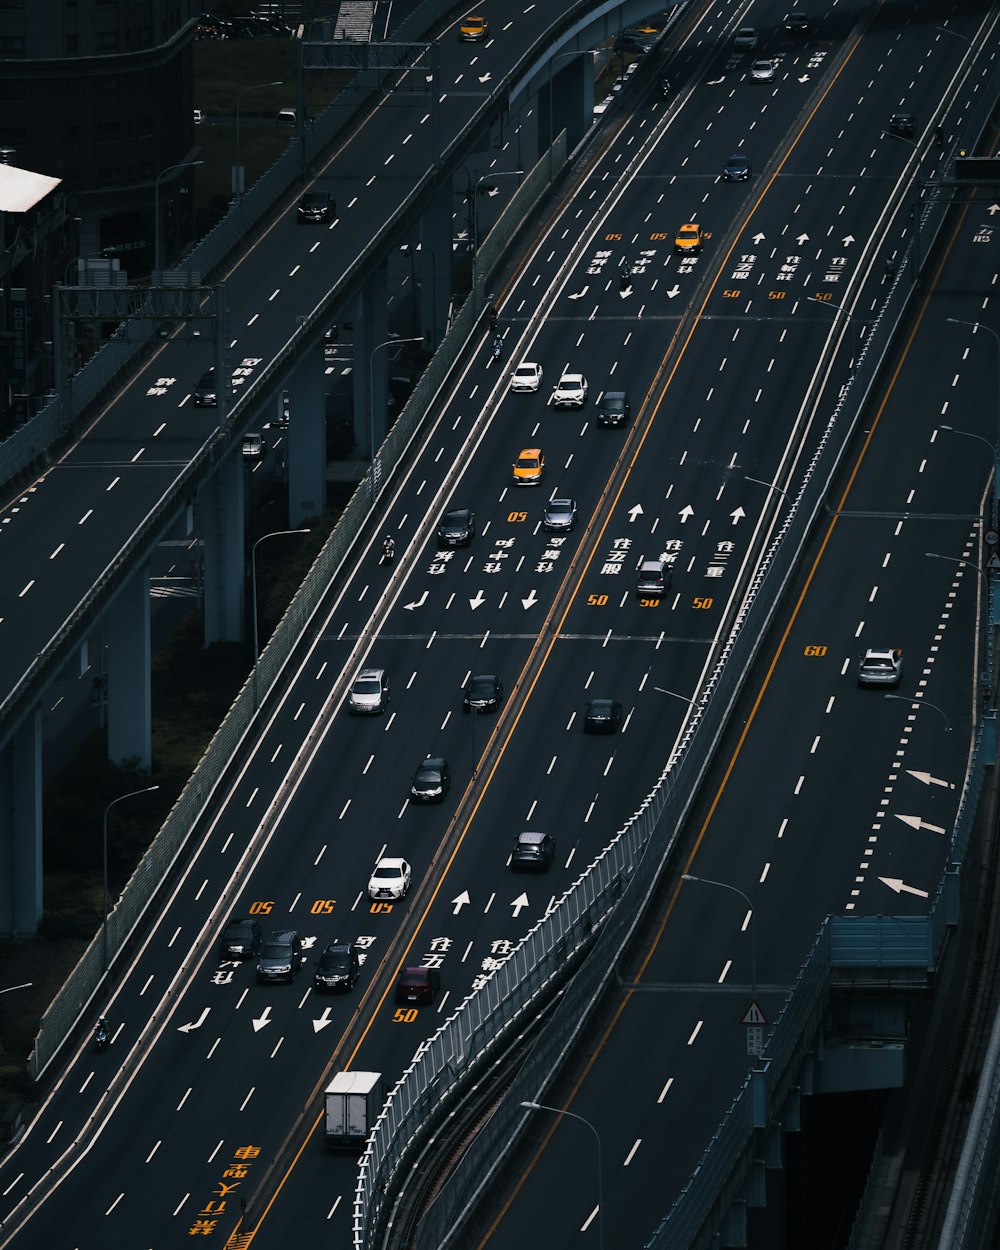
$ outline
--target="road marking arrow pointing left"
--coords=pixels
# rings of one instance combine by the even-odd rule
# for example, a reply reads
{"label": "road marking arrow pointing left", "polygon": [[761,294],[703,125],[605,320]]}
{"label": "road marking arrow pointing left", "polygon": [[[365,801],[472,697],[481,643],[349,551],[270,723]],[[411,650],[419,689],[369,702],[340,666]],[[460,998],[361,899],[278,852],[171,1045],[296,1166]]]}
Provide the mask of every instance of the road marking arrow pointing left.
{"label": "road marking arrow pointing left", "polygon": [[927,772],[915,770],[904,770],[910,775],[925,785],[934,785],[945,788],[954,789],[954,784],[942,779],[938,778]]}
{"label": "road marking arrow pointing left", "polygon": [[583,298],[587,293],[589,289],[589,284],[584,286],[583,290],[577,293],[570,294],[568,298],[575,300]]}
{"label": "road marking arrow pointing left", "polygon": [[429,592],[426,589],[418,600],[404,605],[405,609],[412,611],[422,606],[427,600]]}
{"label": "road marking arrow pointing left", "polygon": [[924,829],[944,835],[946,831],[944,827],[937,826],[924,821],[918,816],[903,815],[896,813],[897,818],[912,828],[917,829]]}
{"label": "road marking arrow pointing left", "polygon": [[901,893],[909,893],[925,899],[929,897],[928,893],[915,887],[910,886],[906,884],[900,879],[880,877],[878,879],[898,894]]}
{"label": "road marking arrow pointing left", "polygon": [[202,1011],[197,1020],[192,1022],[187,1023],[178,1027],[178,1031],[182,1031],[188,1033],[200,1027],[204,1023],[210,1012],[210,1008],[206,1006]]}

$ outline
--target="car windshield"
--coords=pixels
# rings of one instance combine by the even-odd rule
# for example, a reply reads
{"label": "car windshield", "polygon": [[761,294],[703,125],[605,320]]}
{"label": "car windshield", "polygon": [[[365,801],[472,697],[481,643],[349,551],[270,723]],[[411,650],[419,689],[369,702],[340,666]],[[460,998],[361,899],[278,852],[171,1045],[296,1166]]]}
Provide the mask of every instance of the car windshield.
{"label": "car windshield", "polygon": [[377,696],[380,692],[380,681],[376,678],[360,678],[355,682],[354,689],[355,694],[360,695],[364,695]]}
{"label": "car windshield", "polygon": [[420,783],[428,784],[441,782],[441,769],[437,766],[432,766],[422,765],[417,769],[416,780]]}
{"label": "car windshield", "polygon": [[321,962],[322,968],[327,971],[332,971],[347,970],[350,963],[350,958],[348,953],[344,951],[337,951],[333,952],[326,952],[323,956]]}
{"label": "car windshield", "polygon": [[391,882],[397,880],[400,874],[397,869],[391,868],[377,867],[373,875],[373,880],[380,882]]}
{"label": "car windshield", "polygon": [[869,658],[866,662],[867,667],[874,668],[884,668],[888,669],[893,667],[891,660],[883,658]]}
{"label": "car windshield", "polygon": [[516,467],[520,469],[530,469],[538,467],[538,458],[533,456],[520,456],[517,461]]}
{"label": "car windshield", "polygon": [[274,943],[268,942],[264,947],[262,953],[262,958],[267,959],[277,959],[289,956],[289,947],[281,943]]}
{"label": "car windshield", "polygon": [[467,522],[467,514],[459,511],[447,513],[443,520],[444,525],[451,528],[462,528],[466,526]]}

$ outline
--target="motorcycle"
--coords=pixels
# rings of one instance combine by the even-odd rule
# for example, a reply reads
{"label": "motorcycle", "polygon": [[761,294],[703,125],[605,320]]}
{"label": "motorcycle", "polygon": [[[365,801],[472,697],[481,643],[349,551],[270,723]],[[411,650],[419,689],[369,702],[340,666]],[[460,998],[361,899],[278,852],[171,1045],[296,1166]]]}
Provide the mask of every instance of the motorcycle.
{"label": "motorcycle", "polygon": [[660,79],[660,85],[661,95],[665,98],[669,98],[670,92],[670,82],[665,78]]}
{"label": "motorcycle", "polygon": [[107,1048],[110,1043],[110,1032],[106,1021],[103,1017],[99,1019],[94,1031],[94,1048],[97,1052],[101,1052]]}
{"label": "motorcycle", "polygon": [[494,360],[499,360],[502,354],[503,344],[503,340],[499,335],[495,335],[492,341],[491,347]]}
{"label": "motorcycle", "polygon": [[394,542],[390,537],[386,537],[382,545],[382,562],[388,564],[393,563],[395,550]]}

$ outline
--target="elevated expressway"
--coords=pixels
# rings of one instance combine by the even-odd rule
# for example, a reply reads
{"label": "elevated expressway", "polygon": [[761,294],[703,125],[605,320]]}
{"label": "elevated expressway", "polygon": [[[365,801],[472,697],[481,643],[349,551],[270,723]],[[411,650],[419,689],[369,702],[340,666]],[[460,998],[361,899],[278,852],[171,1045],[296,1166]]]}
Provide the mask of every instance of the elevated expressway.
{"label": "elevated expressway", "polygon": [[[116,1036],[109,1056],[77,1051],[23,1140],[3,1163],[4,1245],[61,1244],[70,1210],[73,1246],[133,1246],[195,1234],[229,1245],[323,1236],[345,1246],[356,1231],[354,1162],[325,1155],[317,1128],[317,1095],[332,1068],[377,1068],[393,1080],[464,996],[484,985],[529,927],[560,910],[564,893],[625,822],[683,736],[690,711],[656,686],[694,700],[716,664],[750,580],[825,426],[813,399],[847,381],[848,359],[823,354],[844,336],[842,323],[808,297],[834,293],[863,324],[883,302],[877,245],[903,245],[885,205],[910,181],[910,153],[880,134],[903,80],[923,63],[930,95],[946,98],[964,50],[917,21],[895,42],[883,6],[840,51],[843,66],[813,95],[788,50],[788,74],[774,89],[704,81],[670,112],[650,101],[566,198],[502,297],[507,359],[539,359],[549,380],[571,364],[588,373],[593,394],[621,381],[633,392],[633,423],[625,432],[596,430],[590,413],[556,413],[538,396],[509,395],[504,372],[476,351],[464,359],[417,458],[392,491],[388,517],[408,552],[388,582],[372,551],[330,593],[316,636],[302,645],[291,679],[180,878],[108,1002]],[[844,879],[863,855],[859,831],[815,840],[807,828],[828,816],[820,785],[857,725],[857,702],[830,683],[849,683],[859,612],[841,588],[807,635],[828,652],[796,670],[803,705],[830,720],[810,749],[785,704],[774,726],[782,772],[766,750],[724,834],[705,839],[694,872],[734,883],[758,880],[762,855],[782,892],[756,919],[762,1006],[772,1015],[826,913],[845,907]],[[682,944],[667,943],[654,980],[679,986],[680,1009],[665,1024],[659,995],[637,996],[657,1018],[645,1024],[678,1057],[667,1096],[669,1169],[660,1150],[628,1228],[652,1227],[691,1172],[746,1066],[731,1010],[747,987],[748,939],[731,907],[696,896],[694,884],[679,893]],[[253,986],[251,969],[218,962],[217,933],[232,910],[300,929],[311,955],[336,935],[362,940],[366,974],[353,999],[320,1004],[302,979],[285,993]],[[919,481],[933,512],[945,483],[969,503],[947,530],[955,555],[968,551],[984,472],[962,452],[926,459]],[[592,1225],[576,1151],[575,1184],[532,1194],[510,1214],[564,1244]],[[339,710],[346,684],[363,658],[387,667],[394,687],[389,717],[352,723]],[[363,892],[368,870],[383,846],[412,862],[416,888],[407,907],[369,904]],[[432,1008],[397,1016],[389,997],[397,968],[426,959],[440,964],[444,991]],[[405,801],[409,772],[427,751],[448,755],[457,784],[443,808],[414,809]],[[552,872],[531,882],[509,877],[505,856],[520,827],[553,831],[559,850]],[[441,560],[432,541],[438,513],[451,500],[475,507],[480,532],[471,551]],[[461,686],[472,671],[499,671],[509,694],[497,723],[460,716]],[[638,552],[659,549],[675,556],[672,593],[657,604],[640,602],[630,578]],[[750,189],[721,185],[718,168],[746,132],[776,157]],[[579,728],[586,699],[605,693],[623,701],[627,722],[613,739],[584,739]],[[578,531],[557,544],[539,530],[542,501],[556,491],[579,501]],[[537,441],[548,458],[544,489],[513,491],[507,467],[518,450]],[[960,599],[955,644],[938,662],[957,689],[968,681],[973,620]],[[695,217],[713,233],[702,259],[680,262],[669,247],[676,224]],[[918,656],[945,609],[943,578],[937,601],[930,592],[906,611]],[[851,761],[861,813],[869,811],[883,763],[875,749]],[[943,861],[942,844],[923,838],[906,869],[931,881]],[[755,810],[782,792],[795,824],[759,832]],[[863,634],[892,625],[873,565]],[[885,488],[895,496],[915,488],[913,458],[899,457]],[[961,782],[962,745],[934,759],[935,774]],[[879,705],[879,743],[899,732],[902,705]],[[881,534],[871,548],[885,569],[910,548]],[[858,171],[859,135],[877,149],[877,177]],[[815,141],[841,199],[819,193]],[[706,136],[701,94],[718,88],[719,115]],[[817,787],[783,782],[816,755]],[[737,248],[753,232],[775,239],[773,254]],[[733,997],[706,989],[729,959]],[[910,736],[929,755],[930,719],[920,714]],[[619,291],[618,260],[636,267],[631,293]],[[779,240],[815,237],[815,256]],[[842,266],[844,230],[861,243]],[[858,544],[840,574],[853,587]],[[937,795],[945,821],[957,795]],[[627,1062],[648,1075],[630,1043]],[[802,192],[785,200],[785,176]]]}

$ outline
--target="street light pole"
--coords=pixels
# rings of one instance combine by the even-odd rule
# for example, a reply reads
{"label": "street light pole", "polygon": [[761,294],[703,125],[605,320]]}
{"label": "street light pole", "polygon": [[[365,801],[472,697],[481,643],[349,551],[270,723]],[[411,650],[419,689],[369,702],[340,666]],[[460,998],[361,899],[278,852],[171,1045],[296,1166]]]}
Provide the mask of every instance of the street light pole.
{"label": "street light pole", "polygon": [[266,540],[273,537],[292,534],[307,534],[311,532],[309,528],[298,528],[273,531],[263,535],[254,542],[251,553],[252,575],[252,609],[253,631],[253,684],[254,706],[256,711],[260,706],[258,653],[259,649],[258,634],[258,617],[256,571],[256,552],[259,545]]}
{"label": "street light pole", "polygon": [[998,501],[1000,501],[1000,335],[989,327],[980,322],[974,322],[948,317],[947,322],[972,328],[975,333],[981,329],[991,335],[997,345],[997,413],[998,429],[997,442],[994,446],[994,475],[993,510],[994,526],[998,515]]}
{"label": "street light pole", "polygon": [[912,707],[928,707],[934,710],[941,716],[945,723],[946,732],[952,732],[952,727],[945,712],[937,705],[923,698],[916,698],[888,693],[883,693],[883,699],[907,702]]}
{"label": "street light pole", "polygon": [[154,272],[159,273],[161,252],[160,241],[159,186],[162,178],[173,171],[191,166],[199,166],[206,163],[202,160],[180,162],[165,168],[157,176],[154,183]]}
{"label": "street light pole", "polygon": [[[808,301],[832,307],[847,318],[849,325],[853,325],[855,318],[854,313],[828,299],[824,299],[816,296],[808,296]],[[858,351],[859,355],[865,332],[868,327],[868,322],[861,322],[862,328],[858,335]],[[854,361],[853,356],[849,366],[852,377],[854,372]]]}
{"label": "street light pole", "polygon": [[781,488],[777,487],[775,483],[749,476],[744,474],[744,480],[756,484],[766,487],[769,490],[781,495],[787,499],[788,497],[787,492]]}
{"label": "street light pole", "polygon": [[271,87],[279,87],[285,84],[281,81],[256,84],[243,89],[237,96],[236,109],[236,160],[233,168],[232,183],[232,195],[237,199],[242,197],[244,189],[244,181],[243,170],[240,159],[240,109],[242,98],[247,94],[254,91]]}
{"label": "street light pole", "polygon": [[699,708],[701,706],[700,702],[665,688],[654,686],[654,691],[676,698],[689,704],[693,707]]}
{"label": "street light pole", "polygon": [[103,819],[103,913],[102,936],[102,958],[104,973],[108,971],[109,962],[108,957],[108,816],[111,808],[127,799],[158,790],[158,783],[144,788],[124,794],[108,803],[104,810]]}
{"label": "street light pole", "polygon": [[751,940],[751,989],[752,999],[756,1004],[757,996],[757,971],[755,925],[755,913],[753,905],[748,895],[736,887],[728,883],[706,878],[688,873],[681,875],[681,880],[691,882],[698,882],[718,887],[732,892],[738,895],[746,902],[748,909],[749,928]]}
{"label": "street light pole", "polygon": [[371,351],[369,355],[369,389],[368,398],[370,455],[371,459],[370,476],[370,499],[374,505],[376,494],[376,451],[374,437],[374,404],[373,381],[373,363],[376,352],[389,345],[418,342],[423,342],[423,336],[411,336],[409,337],[388,339],[377,344]]}
{"label": "street light pole", "polygon": [[602,1179],[603,1173],[601,1140],[598,1131],[591,1121],[576,1113],[563,1109],[533,1101],[521,1101],[521,1107],[532,1110],[544,1110],[561,1117],[571,1118],[585,1125],[593,1135],[595,1140],[597,1156],[597,1216],[598,1250],[603,1250],[604,1243],[603,1228],[603,1184]]}

